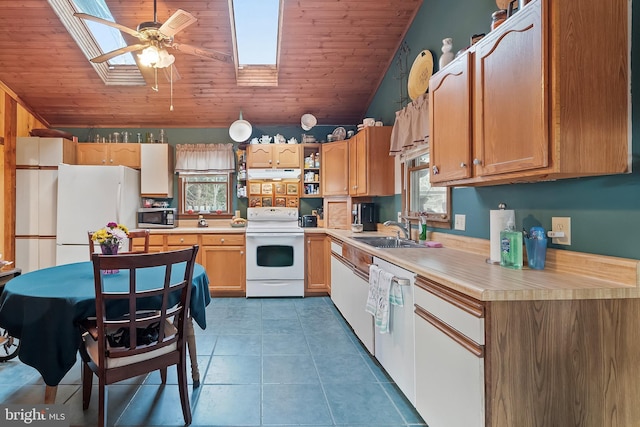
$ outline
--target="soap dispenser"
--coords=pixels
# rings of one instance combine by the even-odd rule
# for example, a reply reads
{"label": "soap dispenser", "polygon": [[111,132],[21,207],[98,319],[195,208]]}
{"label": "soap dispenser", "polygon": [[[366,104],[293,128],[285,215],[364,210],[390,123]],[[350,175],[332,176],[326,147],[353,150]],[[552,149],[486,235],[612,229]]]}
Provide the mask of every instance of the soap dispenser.
{"label": "soap dispenser", "polygon": [[500,265],[507,268],[518,269],[522,269],[523,263],[523,240],[522,233],[515,230],[515,225],[513,221],[509,220],[506,229],[500,232],[500,250],[501,256]]}

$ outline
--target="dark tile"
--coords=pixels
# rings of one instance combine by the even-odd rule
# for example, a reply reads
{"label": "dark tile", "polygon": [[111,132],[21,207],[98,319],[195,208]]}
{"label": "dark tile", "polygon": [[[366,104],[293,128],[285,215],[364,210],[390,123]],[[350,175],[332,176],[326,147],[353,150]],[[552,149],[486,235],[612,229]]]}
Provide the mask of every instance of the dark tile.
{"label": "dark tile", "polygon": [[260,384],[261,380],[261,358],[258,356],[217,356],[213,355],[208,370],[204,379],[204,384]]}
{"label": "dark tile", "polygon": [[262,323],[263,329],[263,333],[268,334],[302,334],[302,327],[299,320],[296,318],[292,319],[263,319]]}
{"label": "dark tile", "polygon": [[224,355],[234,355],[257,356],[261,355],[262,349],[262,335],[258,334],[246,335],[219,335],[213,354],[217,356]]}
{"label": "dark tile", "polygon": [[320,424],[332,425],[332,422],[327,403],[321,388],[319,385],[311,385],[267,384],[263,386],[263,399],[262,403],[263,413],[263,424],[311,424],[315,425]]}
{"label": "dark tile", "polygon": [[262,345],[264,355],[293,355],[310,354],[308,343],[304,335],[300,334],[274,334],[270,335],[264,334]]}
{"label": "dark tile", "polygon": [[404,395],[401,390],[399,390],[395,384],[387,383],[383,383],[382,386],[396,406],[404,419],[408,424],[417,425],[426,425],[424,421],[413,406]]}
{"label": "dark tile", "polygon": [[402,417],[391,400],[384,391],[380,384],[374,383],[368,384],[364,383],[362,384],[325,384],[324,389],[336,424],[355,424],[376,425],[393,424],[400,425],[404,424]]}
{"label": "dark tile", "polygon": [[263,384],[319,384],[318,374],[315,368],[311,355],[280,355],[276,356],[263,356]]}
{"label": "dark tile", "polygon": [[260,385],[203,385],[193,414],[192,426],[260,426],[261,393]]}
{"label": "dark tile", "polygon": [[376,378],[368,367],[366,363],[359,354],[336,354],[334,355],[316,355],[314,358],[322,383],[352,383],[352,384],[376,382]]}
{"label": "dark tile", "polygon": [[[178,386],[142,385],[131,400],[118,419],[115,425],[130,426],[150,426],[169,425],[173,426],[184,425],[184,420],[180,402],[179,391]],[[109,391],[109,399],[111,399],[111,385]],[[112,416],[111,411],[108,416]],[[191,395],[191,389],[189,391]]]}
{"label": "dark tile", "polygon": [[312,354],[354,354],[358,352],[357,348],[344,332],[340,332],[338,333],[328,333],[306,334],[310,350]]}

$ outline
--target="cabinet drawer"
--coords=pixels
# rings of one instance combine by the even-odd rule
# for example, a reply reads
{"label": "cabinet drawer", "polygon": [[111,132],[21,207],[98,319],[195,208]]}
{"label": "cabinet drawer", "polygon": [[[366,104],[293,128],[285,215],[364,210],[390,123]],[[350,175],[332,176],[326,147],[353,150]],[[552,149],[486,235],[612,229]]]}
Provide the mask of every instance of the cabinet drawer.
{"label": "cabinet drawer", "polygon": [[202,245],[229,245],[240,246],[244,245],[244,235],[240,234],[207,234],[202,236]]}
{"label": "cabinet drawer", "polygon": [[198,235],[175,235],[171,234],[167,236],[167,246],[180,245],[194,245],[198,243]]}
{"label": "cabinet drawer", "polygon": [[150,234],[149,238],[149,242],[150,246],[163,246],[164,242],[164,236],[162,235],[158,235]]}
{"label": "cabinet drawer", "polygon": [[448,325],[480,345],[485,344],[484,321],[484,306],[481,302],[462,294],[455,292],[444,286],[424,278],[425,277],[417,276],[414,295],[416,308],[421,308]]}

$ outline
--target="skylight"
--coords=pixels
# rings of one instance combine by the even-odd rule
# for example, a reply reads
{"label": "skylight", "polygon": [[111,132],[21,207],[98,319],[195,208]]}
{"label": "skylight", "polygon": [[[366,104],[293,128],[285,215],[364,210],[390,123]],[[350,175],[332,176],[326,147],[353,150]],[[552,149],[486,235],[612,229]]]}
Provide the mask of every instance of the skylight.
{"label": "skylight", "polygon": [[[114,28],[98,23],[91,21],[85,21],[86,24],[104,54],[105,53],[127,46],[121,32]],[[116,22],[104,0],[73,0],[78,12],[82,12],[105,19],[109,21]],[[136,65],[131,52],[111,58],[108,65]]]}
{"label": "skylight", "polygon": [[233,14],[235,21],[235,32],[239,65],[276,65],[277,61],[280,12],[280,0],[232,0]]}
{"label": "skylight", "polygon": [[76,12],[82,12],[113,21],[113,16],[103,0],[47,0],[64,26],[87,57],[87,61],[95,70],[106,85],[147,85],[131,53],[115,57],[108,61],[97,63],[89,62],[90,59],[127,45],[120,32],[114,28],[78,18],[72,15]]}

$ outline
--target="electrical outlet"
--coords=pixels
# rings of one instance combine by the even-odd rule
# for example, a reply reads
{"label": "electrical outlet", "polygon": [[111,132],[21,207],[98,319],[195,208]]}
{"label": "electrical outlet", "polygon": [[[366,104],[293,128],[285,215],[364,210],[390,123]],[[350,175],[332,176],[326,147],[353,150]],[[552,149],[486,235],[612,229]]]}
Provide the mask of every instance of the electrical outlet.
{"label": "electrical outlet", "polygon": [[556,232],[560,232],[564,233],[564,237],[556,237],[552,238],[552,243],[556,244],[565,245],[571,245],[571,217],[552,217],[552,231]]}
{"label": "electrical outlet", "polygon": [[456,214],[455,217],[455,222],[454,226],[455,230],[459,230],[464,231],[466,226],[466,215],[460,214]]}

